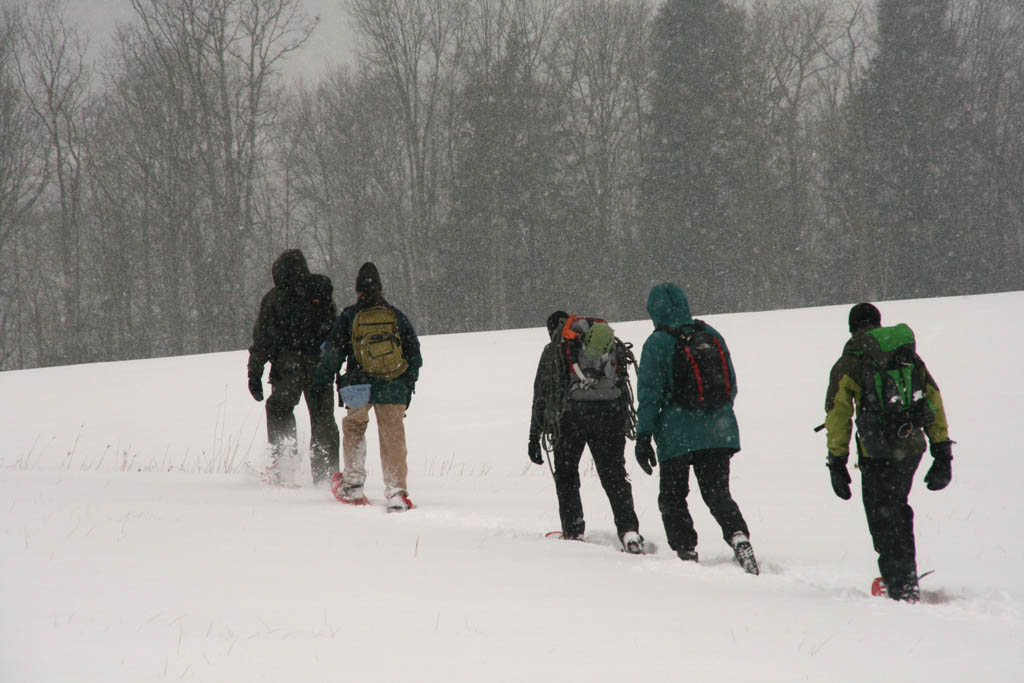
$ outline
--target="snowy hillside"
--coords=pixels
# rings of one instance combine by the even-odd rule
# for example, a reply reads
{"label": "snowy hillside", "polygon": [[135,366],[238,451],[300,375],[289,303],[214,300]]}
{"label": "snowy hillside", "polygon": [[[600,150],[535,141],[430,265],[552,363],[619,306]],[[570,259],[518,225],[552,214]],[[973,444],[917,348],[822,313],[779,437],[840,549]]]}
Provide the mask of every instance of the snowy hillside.
{"label": "snowy hillside", "polygon": [[[925,490],[921,468],[913,494],[920,568],[937,570],[922,583],[923,603],[910,606],[868,596],[876,562],[858,496],[846,503],[833,496],[824,464],[824,436],[811,431],[822,419],[827,372],[846,339],[847,306],[706,317],[729,340],[738,374],[742,451],[733,461],[733,492],[751,528],[762,576],[741,573],[696,491],[689,498],[700,537],[701,566],[680,563],[668,549],[657,508],[657,478],[644,476],[627,450],[642,533],[661,547],[654,556],[634,557],[613,550],[611,513],[592,466],[585,468],[583,498],[592,545],[544,539],[543,532],[559,527],[549,470],[528,463],[526,448],[531,383],[546,332],[534,329],[423,338],[424,369],[408,418],[410,495],[419,507],[405,515],[386,515],[381,507],[349,508],[308,483],[297,491],[264,488],[250,471],[263,466],[264,410],[246,392],[244,352],[0,373],[0,681],[137,683],[141,681],[829,681],[1019,681],[1024,679],[1024,545],[1020,541],[1024,455],[1017,433],[1022,410],[1024,293],[880,303],[884,323],[908,322],[918,334],[919,349],[944,393],[955,449],[953,484],[941,493]],[[372,425],[367,493],[379,501],[383,492]],[[619,336],[640,346],[652,325],[642,322],[613,323]],[[299,408],[300,435],[307,440],[308,420]]]}

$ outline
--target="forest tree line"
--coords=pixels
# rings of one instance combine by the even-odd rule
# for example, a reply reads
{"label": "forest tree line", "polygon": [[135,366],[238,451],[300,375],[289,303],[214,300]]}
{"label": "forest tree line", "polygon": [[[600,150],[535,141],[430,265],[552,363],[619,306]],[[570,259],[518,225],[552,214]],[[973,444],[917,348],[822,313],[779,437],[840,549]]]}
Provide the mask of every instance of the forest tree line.
{"label": "forest tree line", "polygon": [[387,296],[409,314],[421,335],[538,326],[555,307],[616,320],[642,319],[649,285],[668,279],[684,287],[697,314],[1024,289],[1024,2],[1002,0],[347,0],[359,48],[353,64],[330,69],[317,81],[286,79],[281,68],[320,27],[297,0],[130,0],[134,12],[95,59],[87,55],[85,36],[67,20],[65,0],[2,1],[0,21],[0,369],[211,352],[247,347],[260,296],[271,286],[270,264],[284,248],[302,247],[314,270],[331,276],[339,304],[351,301],[356,270],[365,259],[378,263]]}

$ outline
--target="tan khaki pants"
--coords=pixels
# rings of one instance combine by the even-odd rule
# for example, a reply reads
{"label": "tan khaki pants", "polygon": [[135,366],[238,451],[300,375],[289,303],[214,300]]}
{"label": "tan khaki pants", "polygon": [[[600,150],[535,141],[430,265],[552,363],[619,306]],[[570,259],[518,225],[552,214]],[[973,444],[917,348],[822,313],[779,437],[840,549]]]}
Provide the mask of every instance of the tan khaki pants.
{"label": "tan khaki pants", "polygon": [[407,492],[407,452],[404,425],[405,406],[400,404],[368,404],[358,409],[347,411],[347,415],[342,419],[344,474],[344,480],[347,484],[362,485],[366,478],[365,460],[366,456],[366,443],[365,434],[369,421],[370,408],[376,413],[382,470],[386,497],[390,497],[399,491]]}

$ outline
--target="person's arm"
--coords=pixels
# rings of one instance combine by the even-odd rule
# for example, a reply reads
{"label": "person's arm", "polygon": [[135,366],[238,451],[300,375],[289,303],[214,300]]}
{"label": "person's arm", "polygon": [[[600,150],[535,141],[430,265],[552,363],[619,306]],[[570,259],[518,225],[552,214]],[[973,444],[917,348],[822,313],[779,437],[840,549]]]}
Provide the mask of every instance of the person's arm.
{"label": "person's arm", "polygon": [[531,407],[531,416],[529,436],[530,441],[540,440],[546,403],[547,369],[550,364],[549,359],[556,344],[552,343],[545,346],[539,360],[533,385],[533,397]]}
{"label": "person's arm", "polygon": [[342,364],[347,356],[351,345],[348,320],[344,311],[338,318],[327,337],[321,346],[321,359],[315,374],[313,385],[319,387],[330,385],[341,368]]}
{"label": "person's arm", "polygon": [[931,444],[946,442],[949,441],[947,418],[942,397],[936,382],[926,368],[926,396],[935,414],[934,420],[929,424],[925,426],[925,431]]}
{"label": "person's arm", "polygon": [[[654,332],[645,342],[641,352],[641,357],[637,373],[637,398],[638,402],[636,434],[652,435],[656,429],[669,387],[671,371],[671,355],[664,353],[666,349],[671,350],[674,340],[666,333]],[[666,336],[664,343],[657,338],[661,335]]]}
{"label": "person's arm", "polygon": [[395,310],[398,317],[399,331],[401,338],[403,356],[410,365],[402,376],[408,384],[413,385],[418,381],[418,377],[423,361],[419,339],[409,319],[401,311]]}
{"label": "person's arm", "polygon": [[832,368],[825,403],[828,452],[835,457],[847,458],[849,454],[849,445],[853,430],[852,426],[855,409],[855,402],[860,403],[862,389],[855,379],[857,362],[845,354]]}

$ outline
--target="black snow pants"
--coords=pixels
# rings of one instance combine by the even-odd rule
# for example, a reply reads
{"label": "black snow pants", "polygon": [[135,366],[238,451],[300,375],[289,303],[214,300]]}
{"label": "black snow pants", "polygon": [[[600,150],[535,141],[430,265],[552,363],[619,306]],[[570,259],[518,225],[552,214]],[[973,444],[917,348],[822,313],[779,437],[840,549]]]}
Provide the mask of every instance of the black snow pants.
{"label": "black snow pants", "polygon": [[319,355],[303,355],[285,352],[271,365],[272,394],[266,401],[266,409],[268,440],[275,451],[295,450],[297,437],[294,409],[304,395],[310,419],[311,427],[310,460],[314,483],[331,478],[339,469],[339,430],[334,414],[333,390],[330,386],[316,390],[312,389],[314,375],[319,364]]}
{"label": "black snow pants", "polygon": [[917,578],[916,551],[913,520],[914,512],[908,501],[914,476],[921,459],[921,454],[900,459],[859,458],[859,465],[862,475],[862,497],[869,529],[878,558],[878,566],[884,582],[890,586],[897,585],[912,575]]}
{"label": "black snow pants", "polygon": [[690,453],[666,460],[660,464],[660,480],[659,507],[670,547],[676,551],[696,549],[698,537],[687,503],[689,488],[689,472],[692,464],[702,497],[722,531],[724,539],[728,542],[735,533],[740,532],[749,535],[749,531],[737,504],[733,499],[729,490],[730,460],[735,451],[728,449],[710,449]]}
{"label": "black snow pants", "polygon": [[563,536],[567,538],[578,538],[584,533],[585,524],[580,492],[579,467],[584,447],[589,447],[601,483],[610,503],[619,539],[628,531],[638,531],[638,520],[635,513],[631,487],[625,467],[624,455],[625,441],[623,416],[617,402],[613,401],[588,402],[570,401],[561,419],[559,438],[554,448],[554,476]]}

